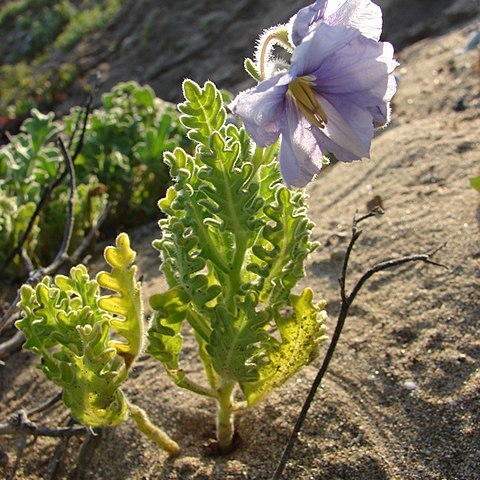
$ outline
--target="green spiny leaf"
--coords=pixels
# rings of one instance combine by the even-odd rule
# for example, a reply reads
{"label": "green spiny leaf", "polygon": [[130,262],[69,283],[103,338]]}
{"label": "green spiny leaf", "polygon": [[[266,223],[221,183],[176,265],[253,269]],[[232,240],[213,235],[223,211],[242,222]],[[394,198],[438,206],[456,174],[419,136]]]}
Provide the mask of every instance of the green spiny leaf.
{"label": "green spiny leaf", "polygon": [[163,363],[168,370],[179,370],[178,359],[182,344],[182,337],[180,333],[181,326],[186,317],[188,308],[189,296],[179,287],[175,287],[162,294],[153,295],[150,299],[150,305],[156,312],[151,325],[148,331],[148,345],[147,352]]}
{"label": "green spiny leaf", "polygon": [[257,245],[252,249],[253,254],[260,260],[260,265],[253,261],[247,268],[262,277],[260,298],[270,304],[288,300],[289,293],[298,280],[304,276],[303,262],[307,255],[316,245],[309,242],[309,236],[314,224],[308,220],[303,192],[292,192],[282,185],[276,185],[275,202],[265,206],[265,213],[269,221],[262,229],[261,236],[257,241]]}

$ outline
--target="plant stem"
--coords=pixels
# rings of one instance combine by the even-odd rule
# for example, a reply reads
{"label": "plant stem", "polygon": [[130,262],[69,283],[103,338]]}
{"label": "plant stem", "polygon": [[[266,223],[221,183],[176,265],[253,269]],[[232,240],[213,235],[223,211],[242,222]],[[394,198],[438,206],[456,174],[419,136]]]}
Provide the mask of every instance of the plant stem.
{"label": "plant stem", "polygon": [[128,403],[129,414],[136,423],[138,428],[142,432],[157,444],[158,446],[172,455],[176,455],[180,452],[180,448],[178,444],[169,437],[164,431],[153,424],[148,417],[147,413],[141,408],[129,402]]}
{"label": "plant stem", "polygon": [[234,429],[234,412],[233,391],[235,383],[231,381],[223,381],[219,391],[218,402],[217,431],[217,440],[221,451],[225,453],[231,450],[233,441]]}

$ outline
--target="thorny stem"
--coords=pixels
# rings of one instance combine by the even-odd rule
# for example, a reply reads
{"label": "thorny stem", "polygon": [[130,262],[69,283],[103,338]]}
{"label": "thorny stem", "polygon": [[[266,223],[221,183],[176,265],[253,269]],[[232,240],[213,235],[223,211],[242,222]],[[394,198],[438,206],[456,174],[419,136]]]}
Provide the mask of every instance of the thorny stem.
{"label": "thorny stem", "polygon": [[331,340],[322,364],[312,384],[309,392],[297,420],[272,479],[273,480],[280,480],[292,451],[307,414],[312,402],[331,361],[348,315],[349,309],[358,293],[369,278],[378,272],[404,264],[418,261],[448,269],[446,265],[431,260],[431,257],[441,249],[445,247],[445,243],[430,252],[425,254],[407,256],[398,259],[381,262],[375,265],[365,273],[357,282],[349,295],[346,294],[346,276],[350,255],[355,244],[362,232],[357,227],[358,223],[378,213],[384,213],[377,211],[373,211],[368,214],[360,218],[354,218],[352,230],[352,236],[346,252],[342,268],[342,273],[339,281],[340,285],[341,303],[341,307],[334,333]]}
{"label": "thorny stem", "polygon": [[150,420],[146,412],[141,408],[127,401],[129,413],[131,417],[135,422],[139,430],[152,440],[161,448],[166,451],[171,455],[177,455],[180,451],[179,445],[174,441],[161,429],[153,424]]}
{"label": "thorny stem", "polygon": [[234,432],[234,412],[233,391],[235,383],[231,381],[224,381],[220,387],[217,408],[218,406],[217,419],[217,439],[220,450],[224,453],[229,452],[232,448]]}

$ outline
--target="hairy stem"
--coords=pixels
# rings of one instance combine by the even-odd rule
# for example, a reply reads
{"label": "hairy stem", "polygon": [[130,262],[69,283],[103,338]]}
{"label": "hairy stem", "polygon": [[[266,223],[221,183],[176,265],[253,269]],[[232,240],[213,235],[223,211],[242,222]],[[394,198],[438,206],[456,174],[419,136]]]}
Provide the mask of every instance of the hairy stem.
{"label": "hairy stem", "polygon": [[128,403],[128,407],[131,418],[134,420],[139,430],[152,440],[161,448],[166,451],[171,455],[177,455],[180,451],[179,445],[174,441],[161,429],[153,424],[144,410],[137,406],[129,402]]}
{"label": "hairy stem", "polygon": [[216,399],[218,398],[216,391],[205,387],[193,381],[188,378],[183,370],[167,370],[167,372],[174,380],[176,384],[180,387],[200,395]]}
{"label": "hairy stem", "polygon": [[231,381],[224,381],[220,389],[218,399],[217,431],[217,440],[221,451],[225,453],[231,450],[232,446],[234,431],[234,413],[233,391],[235,383]]}

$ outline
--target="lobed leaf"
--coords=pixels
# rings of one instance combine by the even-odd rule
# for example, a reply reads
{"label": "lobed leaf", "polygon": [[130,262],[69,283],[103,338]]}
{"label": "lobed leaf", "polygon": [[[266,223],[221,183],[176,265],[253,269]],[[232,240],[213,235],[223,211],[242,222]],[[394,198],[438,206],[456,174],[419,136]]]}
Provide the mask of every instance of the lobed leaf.
{"label": "lobed leaf", "polygon": [[[153,243],[162,257],[162,268],[170,290],[153,297],[151,302],[155,315],[149,331],[149,351],[160,360],[178,385],[196,392],[196,387],[186,381],[178,360],[182,343],[180,330],[184,320],[193,328],[199,347],[199,351],[212,391],[217,393],[222,385],[240,384],[252,406],[314,357],[323,334],[321,325],[324,312],[312,304],[312,294],[308,289],[299,297],[290,293],[304,273],[304,259],[315,246],[309,239],[313,224],[307,217],[306,196],[303,191],[292,192],[283,185],[275,156],[279,145],[263,149],[256,148],[244,129],[227,122],[220,92],[208,81],[203,88],[188,79],[184,84],[185,102],[178,106],[182,114],[180,119],[197,145],[194,156],[179,148],[164,156],[174,182],[158,205],[166,216],[159,222],[163,237]],[[268,328],[278,329],[282,342],[266,332]],[[282,317],[281,312],[289,308],[294,310],[290,317]]]}
{"label": "lobed leaf", "polygon": [[206,82],[203,90],[192,80],[186,79],[182,86],[183,92],[186,102],[178,105],[178,108],[182,114],[180,117],[180,121],[188,131],[187,134],[189,138],[201,146],[208,147],[210,138],[214,131],[218,131],[224,124],[226,117],[226,112],[223,103],[221,92],[217,90],[214,84],[210,81]]}
{"label": "lobed leaf", "polygon": [[140,283],[135,281],[136,267],[130,265],[134,262],[136,254],[131,248],[128,234],[122,233],[117,238],[115,247],[107,247],[105,251],[105,259],[112,268],[110,273],[102,272],[97,275],[97,281],[102,287],[114,291],[115,295],[102,296],[98,301],[99,307],[113,315],[110,324],[113,329],[127,341],[124,341],[110,340],[110,346],[116,349],[117,353],[125,359],[125,363],[128,369],[141,350],[143,339],[143,305],[141,295]]}
{"label": "lobed leaf", "polygon": [[231,380],[241,383],[258,380],[258,369],[265,355],[265,344],[268,338],[265,328],[269,319],[269,314],[265,311],[256,312],[257,300],[253,294],[247,296],[244,303],[239,304],[237,315],[233,314],[221,304],[215,308],[215,316],[212,327],[212,333],[205,348],[211,357],[213,366],[222,379]]}
{"label": "lobed leaf", "polygon": [[149,343],[147,351],[149,353],[165,365],[168,370],[178,370],[179,367],[178,360],[182,345],[182,337],[180,333],[180,329],[183,321],[185,320],[188,307],[188,296],[181,288],[175,287],[162,294],[153,295],[150,299],[150,305],[156,312],[154,316],[148,332],[148,339]]}
{"label": "lobed leaf", "polygon": [[326,319],[326,313],[323,309],[325,304],[313,305],[313,292],[309,289],[305,289],[300,296],[290,295],[291,304],[293,311],[289,317],[277,316],[276,322],[281,338],[281,342],[272,337],[265,348],[269,361],[258,369],[258,381],[243,383],[241,386],[250,407],[263,399],[271,390],[279,387],[302,367],[310,363],[318,355],[318,344],[325,339],[323,325]]}

